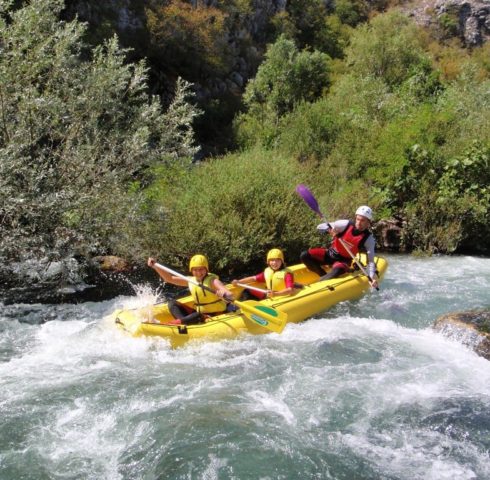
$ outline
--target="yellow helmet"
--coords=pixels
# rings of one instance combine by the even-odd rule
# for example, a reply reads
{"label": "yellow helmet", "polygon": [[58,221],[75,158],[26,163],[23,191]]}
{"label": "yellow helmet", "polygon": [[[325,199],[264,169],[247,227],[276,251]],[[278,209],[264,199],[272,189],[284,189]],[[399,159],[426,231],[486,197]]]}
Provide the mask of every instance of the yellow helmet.
{"label": "yellow helmet", "polygon": [[192,257],[190,261],[189,268],[189,269],[191,273],[193,268],[204,267],[209,271],[208,261],[206,257],[205,256],[200,254],[197,254]]}
{"label": "yellow helmet", "polygon": [[279,249],[275,248],[272,248],[267,254],[267,262],[272,259],[281,259],[284,263],[284,256],[283,252]]}

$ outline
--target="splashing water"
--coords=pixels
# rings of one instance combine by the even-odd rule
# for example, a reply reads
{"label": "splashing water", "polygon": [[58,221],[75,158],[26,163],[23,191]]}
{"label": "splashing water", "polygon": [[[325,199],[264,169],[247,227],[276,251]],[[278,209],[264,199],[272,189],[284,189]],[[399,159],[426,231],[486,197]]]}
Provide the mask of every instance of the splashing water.
{"label": "splashing water", "polygon": [[490,307],[490,259],[471,257],[436,257],[424,259],[393,255],[380,292],[370,292],[358,301],[345,302],[305,323],[288,325],[281,335],[243,336],[230,341],[193,343],[173,351],[164,339],[130,337],[115,328],[109,315],[118,308],[139,308],[162,300],[161,293],[141,285],[134,297],[120,297],[108,302],[73,305],[15,305],[2,307],[0,321],[0,478],[5,479],[246,479],[425,479],[490,479],[490,364],[455,339],[445,337],[430,328],[436,317],[446,312]]}

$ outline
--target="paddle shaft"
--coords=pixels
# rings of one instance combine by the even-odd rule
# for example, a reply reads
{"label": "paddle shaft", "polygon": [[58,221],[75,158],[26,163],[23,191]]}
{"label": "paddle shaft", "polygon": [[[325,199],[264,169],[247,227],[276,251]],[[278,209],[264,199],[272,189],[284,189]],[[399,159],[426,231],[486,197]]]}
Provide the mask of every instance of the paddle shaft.
{"label": "paddle shaft", "polygon": [[[193,281],[187,277],[169,268],[158,263],[155,263],[155,266],[164,270],[171,274],[187,281],[187,282],[203,288],[208,291],[215,293],[214,291],[206,286]],[[266,294],[270,291],[267,290],[241,283],[237,283],[238,286],[240,286]],[[232,303],[234,303],[234,301],[224,298],[225,301]]]}
{"label": "paddle shaft", "polygon": [[[344,241],[339,236],[339,240],[343,246],[357,265],[363,273],[368,279],[371,283],[373,280],[371,276],[370,276],[364,267],[353,254],[352,252],[348,246],[345,241]],[[379,291],[379,287],[375,287],[375,289]]]}
{"label": "paddle shaft", "polygon": [[[166,271],[171,274],[184,280],[187,282],[200,287],[212,293],[215,293],[215,291],[208,287],[204,285],[194,281],[188,277],[182,274],[171,269],[170,268],[158,263],[153,264],[161,269]],[[230,303],[234,303],[234,302],[228,299],[223,298],[223,300]]]}
{"label": "paddle shaft", "polygon": [[256,291],[262,293],[266,294],[269,293],[269,290],[263,289],[257,287],[251,286],[247,284],[237,282],[236,285],[244,288]]}

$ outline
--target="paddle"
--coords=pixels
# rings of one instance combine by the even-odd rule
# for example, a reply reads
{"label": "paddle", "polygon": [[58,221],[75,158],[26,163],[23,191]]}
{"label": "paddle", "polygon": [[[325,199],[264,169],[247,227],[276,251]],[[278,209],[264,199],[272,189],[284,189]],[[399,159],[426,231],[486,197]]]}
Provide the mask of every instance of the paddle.
{"label": "paddle", "polygon": [[244,288],[256,291],[262,293],[266,294],[269,293],[269,290],[263,289],[257,287],[251,286],[247,284],[237,282],[236,285]]}
{"label": "paddle", "polygon": [[[304,185],[301,184],[296,187],[296,191],[303,199],[308,206],[315,212],[319,215],[321,219],[326,221],[326,218],[320,210],[318,203],[316,199],[309,189]],[[362,264],[358,260],[357,258],[352,252],[346,243],[339,236],[339,240],[343,246],[360,269],[367,278],[371,284],[373,281],[372,277],[368,273]],[[379,291],[379,286],[375,289]]]}
{"label": "paddle", "polygon": [[[235,300],[230,300],[225,298],[222,300],[236,305],[248,319],[261,326],[277,333],[281,333],[287,322],[288,317],[286,313],[277,310],[271,307],[263,305],[256,301],[248,300],[246,302],[242,302]],[[153,264],[171,274],[197,286],[199,286],[212,293],[216,293],[212,289],[193,281],[187,277],[165,266],[158,263]]]}

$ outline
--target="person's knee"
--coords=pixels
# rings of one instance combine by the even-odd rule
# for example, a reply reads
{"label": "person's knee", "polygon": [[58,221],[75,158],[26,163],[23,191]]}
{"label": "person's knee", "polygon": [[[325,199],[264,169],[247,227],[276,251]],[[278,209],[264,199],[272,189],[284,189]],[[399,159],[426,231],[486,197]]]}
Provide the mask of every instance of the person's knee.
{"label": "person's knee", "polygon": [[333,266],[329,273],[323,276],[322,276],[320,280],[326,280],[336,278],[342,275],[347,272],[343,266]]}
{"label": "person's knee", "polygon": [[182,320],[185,316],[187,313],[181,305],[176,300],[172,299],[168,301],[168,309],[174,318]]}
{"label": "person's knee", "polygon": [[300,260],[304,263],[309,261],[310,259],[311,261],[311,257],[308,250],[301,252],[300,256]]}
{"label": "person's knee", "polygon": [[193,325],[203,323],[205,322],[205,316],[198,312],[192,312],[182,318],[182,323],[186,325]]}
{"label": "person's knee", "polygon": [[172,299],[168,301],[167,304],[169,311],[173,311],[180,310],[179,306],[176,300]]}

